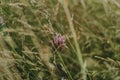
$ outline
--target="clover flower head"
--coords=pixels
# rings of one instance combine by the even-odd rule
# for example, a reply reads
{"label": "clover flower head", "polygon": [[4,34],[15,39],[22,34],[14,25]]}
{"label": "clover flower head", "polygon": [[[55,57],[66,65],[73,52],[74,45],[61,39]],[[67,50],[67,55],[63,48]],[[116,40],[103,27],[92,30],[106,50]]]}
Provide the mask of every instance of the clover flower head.
{"label": "clover flower head", "polygon": [[52,42],[53,44],[56,48],[60,48],[60,49],[64,48],[66,44],[65,43],[66,39],[65,41],[65,37],[60,34],[56,34],[56,35],[53,40]]}

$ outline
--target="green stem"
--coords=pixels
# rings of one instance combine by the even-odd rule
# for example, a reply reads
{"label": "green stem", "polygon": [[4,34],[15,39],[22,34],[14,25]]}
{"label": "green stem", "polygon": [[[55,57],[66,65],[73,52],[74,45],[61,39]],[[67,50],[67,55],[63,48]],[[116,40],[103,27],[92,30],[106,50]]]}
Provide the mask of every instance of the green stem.
{"label": "green stem", "polygon": [[59,0],[60,2],[63,6],[64,10],[66,14],[67,19],[69,24],[70,29],[73,36],[75,46],[76,50],[76,54],[78,59],[81,71],[81,73],[82,73],[84,77],[83,76],[83,80],[86,80],[86,74],[84,65],[82,55],[81,48],[80,50],[79,44],[77,40],[77,37],[76,32],[74,28],[74,25],[72,21],[70,12],[68,6],[68,1],[66,0]]}
{"label": "green stem", "polygon": [[68,76],[69,76],[71,80],[73,80],[73,79],[71,75],[64,62],[60,54],[59,53],[58,51],[57,54],[64,67],[63,67],[66,71]]}

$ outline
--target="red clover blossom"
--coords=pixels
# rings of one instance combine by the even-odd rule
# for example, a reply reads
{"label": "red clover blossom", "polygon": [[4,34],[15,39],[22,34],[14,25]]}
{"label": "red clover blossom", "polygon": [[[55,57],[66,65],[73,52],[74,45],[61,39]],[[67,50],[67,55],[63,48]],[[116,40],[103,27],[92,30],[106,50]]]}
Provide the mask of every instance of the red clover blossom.
{"label": "red clover blossom", "polygon": [[55,48],[60,49],[60,50],[65,48],[66,46],[65,41],[65,37],[60,34],[57,34],[54,38],[52,42],[53,46],[55,46]]}

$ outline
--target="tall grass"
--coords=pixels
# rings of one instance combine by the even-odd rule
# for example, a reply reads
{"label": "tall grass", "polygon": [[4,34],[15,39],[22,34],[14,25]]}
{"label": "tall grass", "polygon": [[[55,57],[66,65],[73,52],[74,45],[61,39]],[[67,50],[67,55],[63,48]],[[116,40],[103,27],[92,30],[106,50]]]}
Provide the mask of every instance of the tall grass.
{"label": "tall grass", "polygon": [[68,4],[69,4],[67,0],[63,0],[65,1],[61,0],[61,2],[63,5],[63,7],[65,11],[68,22],[73,36],[75,46],[76,50],[76,54],[78,59],[81,71],[81,73],[82,73],[84,77],[83,76],[83,80],[86,80],[85,69],[85,67],[83,63],[82,54],[78,43],[77,38],[76,32],[74,28],[74,27],[70,13],[69,9],[68,8]]}
{"label": "tall grass", "polygon": [[[0,3],[0,80],[120,80],[120,53],[120,27],[119,29],[120,23],[120,0],[1,0]],[[66,39],[65,45],[66,43],[67,48],[61,49],[60,50],[53,46],[52,41],[58,33],[65,37]]]}

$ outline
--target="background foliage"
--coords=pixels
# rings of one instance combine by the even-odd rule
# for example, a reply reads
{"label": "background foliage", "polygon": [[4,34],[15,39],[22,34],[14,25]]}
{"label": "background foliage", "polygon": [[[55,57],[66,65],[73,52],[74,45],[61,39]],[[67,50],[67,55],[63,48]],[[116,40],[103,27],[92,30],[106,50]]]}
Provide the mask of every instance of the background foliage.
{"label": "background foliage", "polygon": [[[68,23],[64,9],[60,2],[56,0],[1,0],[0,3],[0,80],[51,80],[55,79],[58,80],[79,80],[81,75],[80,71],[80,67],[77,59],[75,45],[73,41],[73,37]],[[86,70],[87,80],[120,80],[120,23],[120,0],[68,0],[68,5],[74,26],[77,36],[77,40],[81,50],[82,55]],[[55,51],[52,46],[51,42],[57,32],[65,36],[67,48],[61,51]],[[52,73],[51,67],[53,67],[53,63],[55,71]]]}

